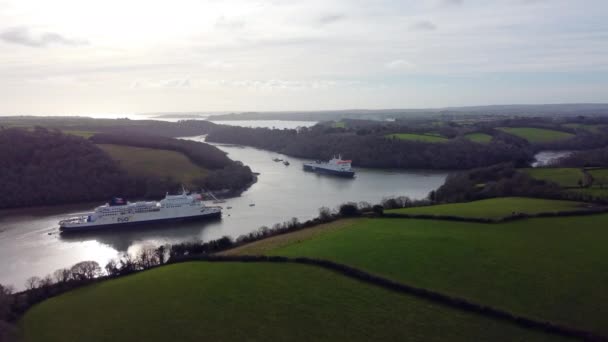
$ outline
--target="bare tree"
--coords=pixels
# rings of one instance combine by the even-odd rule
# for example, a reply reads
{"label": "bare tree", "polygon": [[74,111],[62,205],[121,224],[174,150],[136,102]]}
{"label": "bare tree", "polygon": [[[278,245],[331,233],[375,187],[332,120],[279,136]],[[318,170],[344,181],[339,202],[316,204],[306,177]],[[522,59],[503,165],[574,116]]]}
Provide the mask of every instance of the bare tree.
{"label": "bare tree", "polygon": [[76,264],[70,268],[71,274],[73,279],[78,280],[83,280],[92,279],[100,275],[101,275],[101,268],[96,261],[84,261]]}
{"label": "bare tree", "polygon": [[106,274],[110,276],[114,276],[119,275],[121,270],[120,268],[120,264],[117,260],[113,259],[112,259],[106,264],[105,268]]}
{"label": "bare tree", "polygon": [[32,276],[34,277],[31,277],[26,280],[25,286],[27,290],[31,290],[35,289],[39,287],[41,282],[41,278],[36,276]]}
{"label": "bare tree", "polygon": [[56,283],[64,283],[70,280],[71,278],[71,271],[68,269],[64,268],[56,270],[53,274],[53,278],[54,277]]}
{"label": "bare tree", "polygon": [[140,268],[145,269],[151,268],[159,263],[157,257],[156,252],[154,247],[147,246],[142,247],[137,256],[136,261]]}
{"label": "bare tree", "polygon": [[4,286],[0,283],[0,321],[7,319],[10,313],[13,300],[12,293],[13,295],[14,289],[10,286]]}

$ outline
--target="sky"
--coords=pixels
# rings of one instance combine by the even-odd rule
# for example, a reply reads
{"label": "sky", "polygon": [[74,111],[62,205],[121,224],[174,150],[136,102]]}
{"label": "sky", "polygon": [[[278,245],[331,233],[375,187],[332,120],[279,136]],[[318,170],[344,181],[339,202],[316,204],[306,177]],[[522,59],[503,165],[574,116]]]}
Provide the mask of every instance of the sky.
{"label": "sky", "polygon": [[303,1],[135,0],[0,0],[0,115],[88,115],[98,113],[123,113],[189,111],[256,111],[407,108],[500,104],[608,102],[608,0],[307,0]]}

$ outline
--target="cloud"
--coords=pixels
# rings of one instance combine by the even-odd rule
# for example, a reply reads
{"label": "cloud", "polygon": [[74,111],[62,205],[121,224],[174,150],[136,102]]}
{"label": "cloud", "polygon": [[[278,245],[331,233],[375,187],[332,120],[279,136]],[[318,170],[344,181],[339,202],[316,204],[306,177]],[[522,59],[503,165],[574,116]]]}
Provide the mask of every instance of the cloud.
{"label": "cloud", "polygon": [[185,78],[181,79],[172,79],[156,81],[143,81],[137,80],[131,83],[130,87],[131,89],[150,88],[172,88],[177,89],[192,88],[192,83],[190,78]]}
{"label": "cloud", "polygon": [[6,30],[0,34],[0,40],[5,42],[33,47],[45,47],[53,44],[69,46],[75,46],[86,45],[89,43],[85,40],[73,39],[68,38],[56,33],[48,32],[37,34],[32,33],[28,28],[22,27],[17,27]]}
{"label": "cloud", "polygon": [[227,62],[220,60],[215,60],[205,64],[206,67],[213,69],[230,69],[234,67],[234,65],[228,62]]}
{"label": "cloud", "polygon": [[235,18],[228,18],[225,16],[220,16],[217,20],[215,24],[215,27],[220,29],[235,30],[239,30],[244,28],[246,24],[244,20]]}
{"label": "cloud", "polygon": [[323,25],[330,24],[343,20],[346,16],[342,14],[328,14],[320,17],[317,21],[318,23]]}
{"label": "cloud", "polygon": [[464,2],[464,0],[441,0],[441,5],[451,6],[455,6],[462,5]]}
{"label": "cloud", "polygon": [[410,29],[420,31],[429,31],[436,30],[437,26],[433,23],[432,22],[427,20],[425,20],[417,22],[410,26]]}
{"label": "cloud", "polygon": [[413,68],[414,64],[408,61],[402,59],[398,59],[386,63],[385,66],[387,69],[398,70]]}

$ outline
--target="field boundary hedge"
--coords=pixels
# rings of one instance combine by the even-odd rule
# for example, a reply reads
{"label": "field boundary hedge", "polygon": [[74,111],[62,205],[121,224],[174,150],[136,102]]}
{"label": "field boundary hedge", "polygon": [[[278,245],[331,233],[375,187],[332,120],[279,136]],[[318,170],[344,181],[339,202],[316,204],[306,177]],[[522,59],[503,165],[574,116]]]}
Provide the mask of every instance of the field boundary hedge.
{"label": "field boundary hedge", "polygon": [[207,255],[186,257],[171,261],[167,264],[194,261],[219,262],[255,262],[278,263],[289,263],[309,265],[326,269],[354,279],[392,291],[410,295],[453,308],[481,315],[490,318],[505,321],[525,328],[543,331],[549,333],[569,337],[578,338],[589,341],[608,341],[608,337],[591,332],[548,321],[539,320],[514,314],[510,312],[485,305],[475,303],[465,299],[395,281],[346,265],[327,260],[303,257],[261,256],[228,256]]}
{"label": "field boundary hedge", "polygon": [[517,213],[507,216],[495,219],[478,217],[467,217],[448,215],[420,214],[388,213],[386,213],[376,216],[381,218],[404,219],[419,219],[440,220],[464,222],[485,223],[501,223],[524,219],[535,218],[562,217],[595,215],[608,213],[608,207],[604,207],[600,208],[575,210],[550,212],[546,212],[533,214]]}

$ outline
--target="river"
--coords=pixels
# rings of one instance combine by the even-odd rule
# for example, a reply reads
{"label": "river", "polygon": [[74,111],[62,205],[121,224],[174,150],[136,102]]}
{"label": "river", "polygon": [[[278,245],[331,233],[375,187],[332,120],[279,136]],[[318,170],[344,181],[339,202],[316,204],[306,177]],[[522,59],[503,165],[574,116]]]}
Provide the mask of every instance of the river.
{"label": "river", "polygon": [[[174,223],[149,229],[128,229],[123,231],[100,232],[74,236],[59,235],[57,222],[70,215],[88,210],[101,203],[93,203],[65,206],[0,211],[0,283],[13,285],[20,290],[29,276],[43,276],[57,269],[70,266],[82,260],[95,260],[103,266],[120,252],[135,252],[144,245],[157,245],[184,241],[216,239],[225,235],[236,237],[254,230],[262,226],[271,226],[295,217],[302,221],[315,217],[322,206],[333,208],[346,201],[365,201],[376,203],[389,196],[406,196],[417,199],[425,197],[429,192],[444,183],[446,172],[425,171],[383,170],[356,168],[357,174],[356,179],[344,179],[304,172],[301,165],[304,160],[281,155],[268,151],[246,147],[217,145],[232,159],[241,161],[252,168],[253,172],[259,172],[258,181],[239,197],[227,200],[222,220],[212,222]],[[290,167],[271,161],[275,156],[291,161]],[[203,141],[203,136],[189,139]]]}

